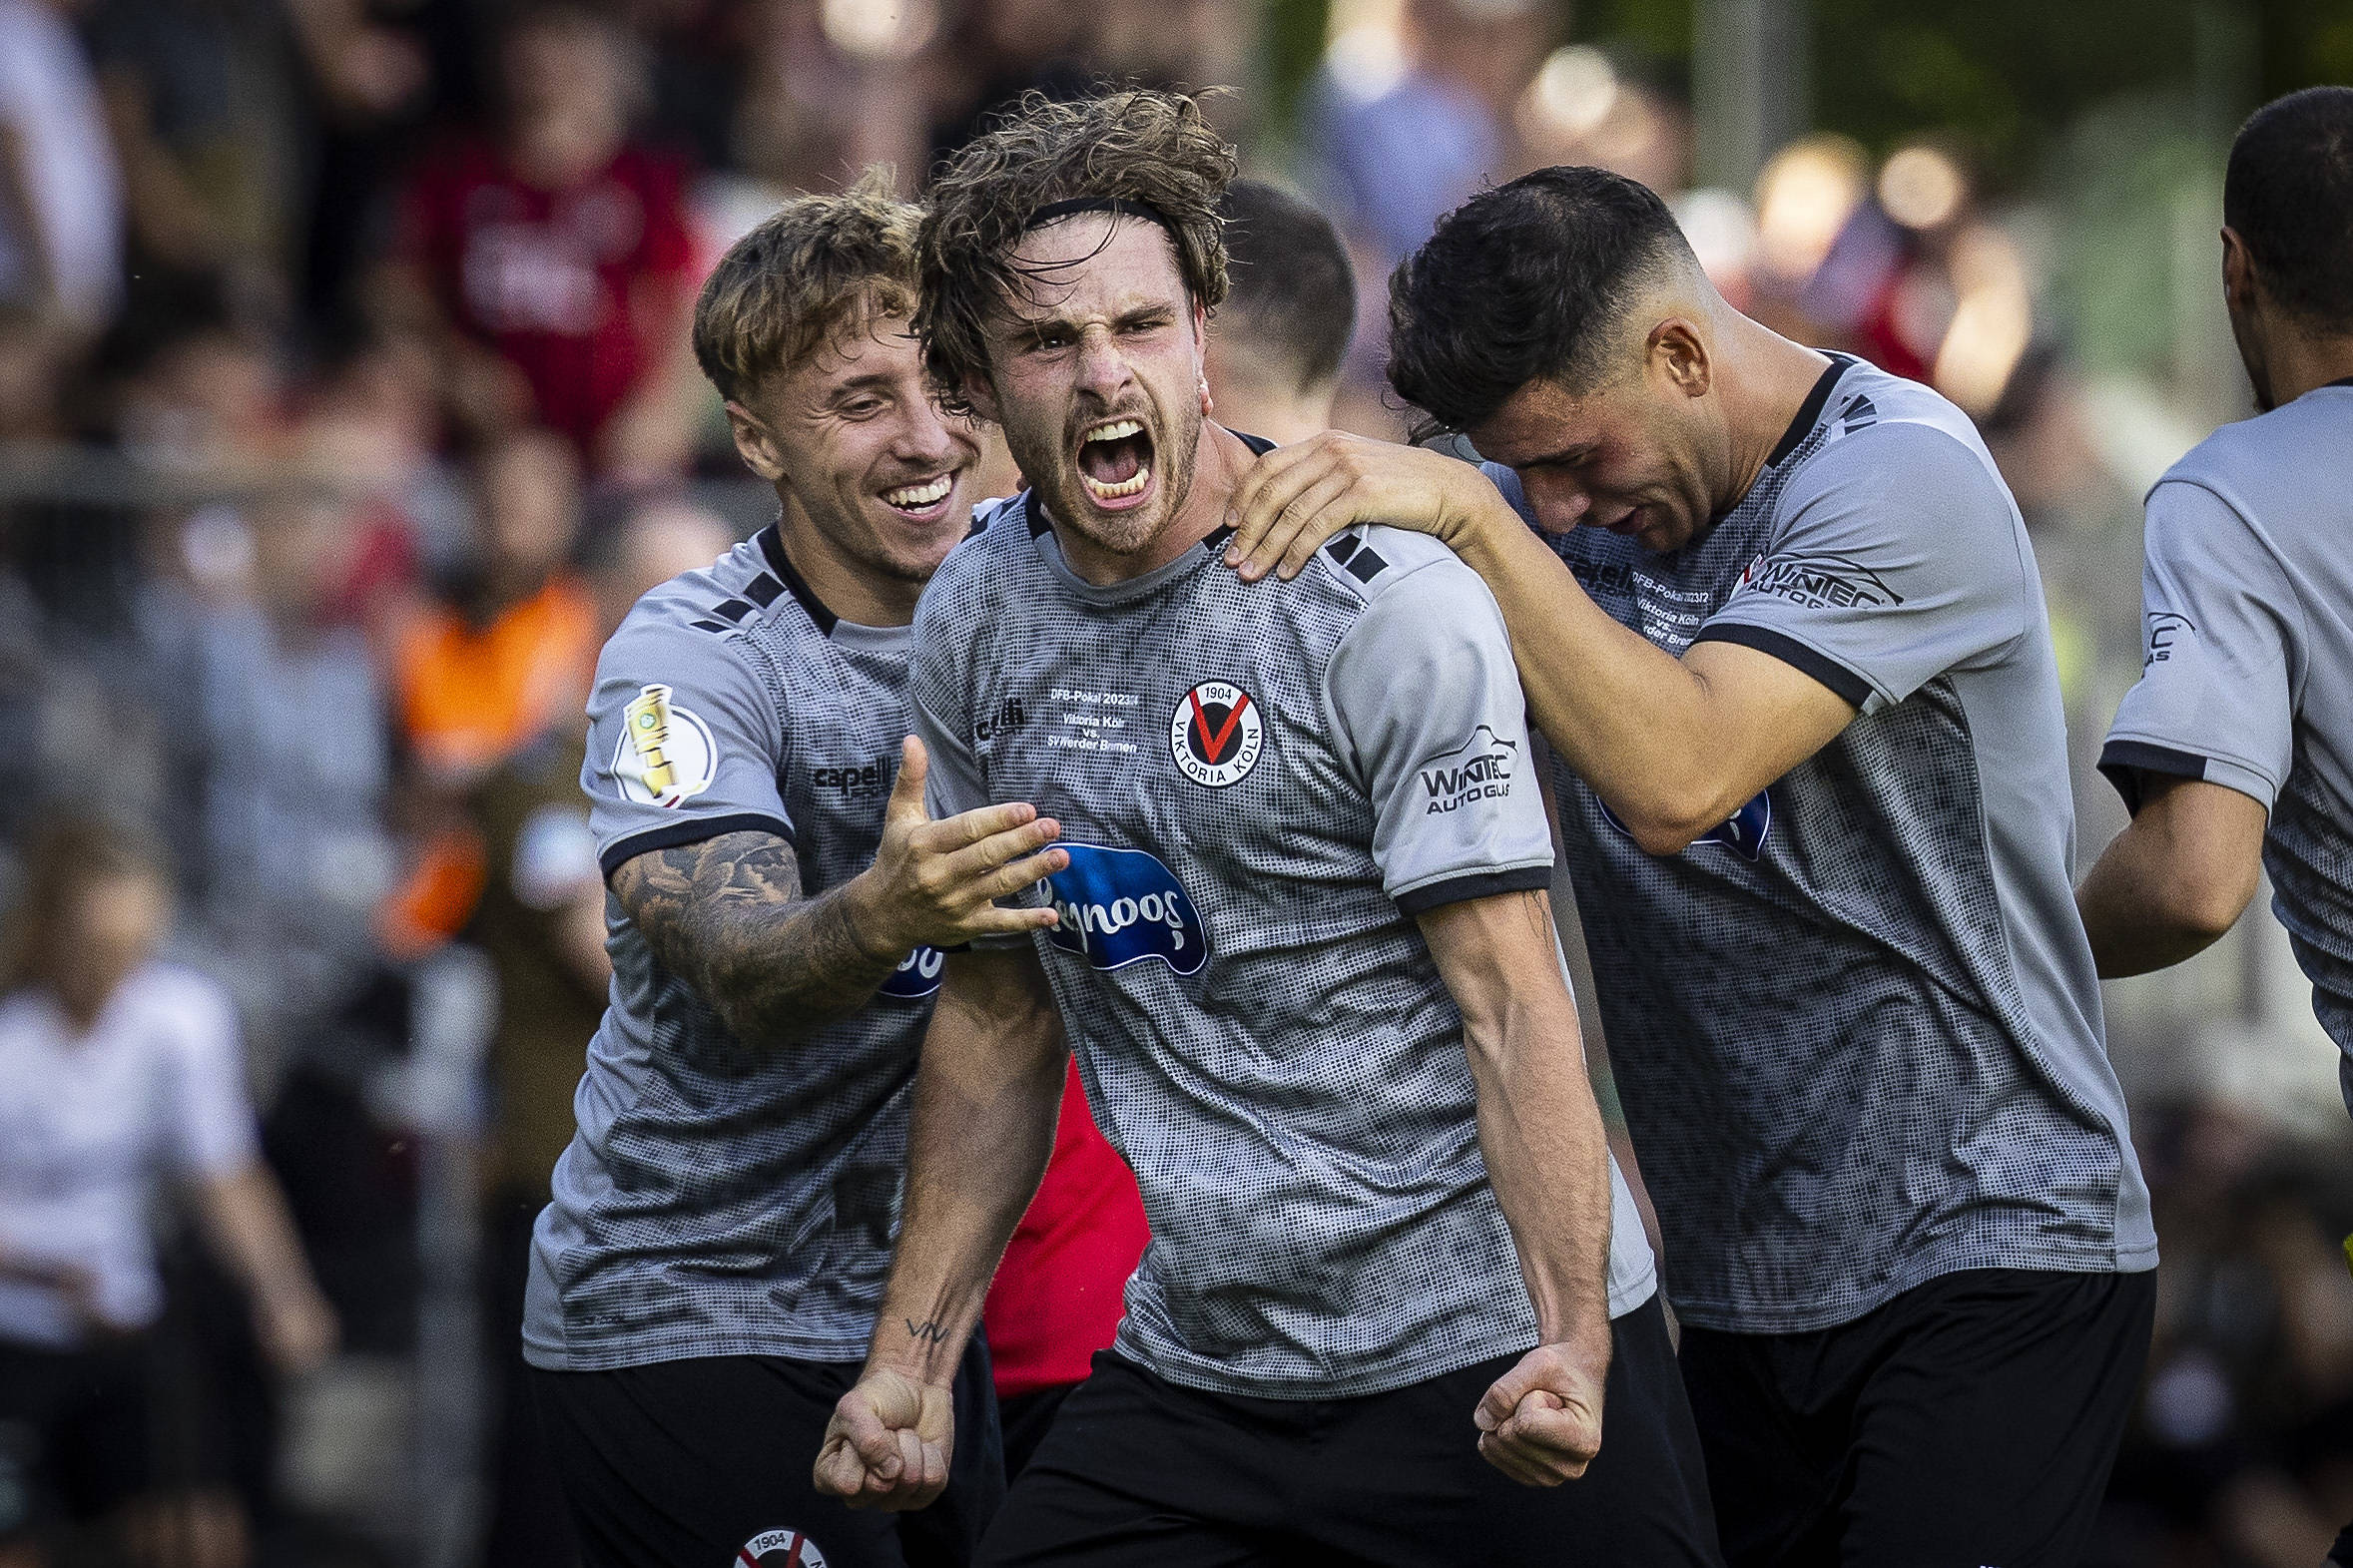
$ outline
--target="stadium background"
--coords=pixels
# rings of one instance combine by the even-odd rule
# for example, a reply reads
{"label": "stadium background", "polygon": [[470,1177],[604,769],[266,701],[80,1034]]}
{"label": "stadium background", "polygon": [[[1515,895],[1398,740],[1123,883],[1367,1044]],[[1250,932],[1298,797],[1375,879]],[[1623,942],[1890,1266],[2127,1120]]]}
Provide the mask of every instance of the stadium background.
{"label": "stadium background", "polygon": [[[2064,676],[2084,864],[2122,821],[2090,759],[2139,662],[2138,495],[2171,460],[2249,403],[2221,309],[2216,243],[2222,154],[2240,117],[2280,91],[2353,77],[2353,14],[2327,0],[627,0],[604,8],[612,50],[574,28],[527,82],[503,82],[499,9],[470,0],[0,0],[0,729],[9,752],[0,891],[14,888],[25,835],[58,808],[142,820],[170,837],[184,898],[172,952],[233,989],[268,1145],[344,1335],[331,1363],[291,1383],[264,1374],[229,1287],[166,1215],[172,1303],[154,1370],[169,1413],[150,1440],[250,1522],[255,1562],[455,1565],[482,1561],[503,1456],[489,1343],[511,1354],[510,1270],[595,1014],[578,953],[547,933],[567,850],[541,828],[576,768],[580,666],[627,584],[632,523],[691,514],[746,532],[774,503],[736,468],[716,402],[691,374],[679,310],[706,264],[779,198],[880,158],[911,174],[1024,86],[1066,94],[1103,75],[1235,89],[1215,109],[1255,172],[1295,184],[1343,223],[1373,303],[1388,265],[1476,184],[1556,161],[1607,164],[1668,195],[1728,294],[1782,330],[1931,379],[1979,418],[2035,533]],[[2164,1258],[2156,1348],[2103,1526],[2098,1563],[2313,1565],[2353,1505],[2353,1288],[2333,1239],[2353,1227],[2353,1137],[2286,943],[2261,898],[2229,938],[2178,971],[2108,987],[2110,1041],[2156,1201]],[[488,145],[529,134],[630,173],[600,261],[562,256],[485,171]],[[1396,435],[1369,307],[1341,409],[1353,428]],[[632,363],[626,321],[660,348]]]}

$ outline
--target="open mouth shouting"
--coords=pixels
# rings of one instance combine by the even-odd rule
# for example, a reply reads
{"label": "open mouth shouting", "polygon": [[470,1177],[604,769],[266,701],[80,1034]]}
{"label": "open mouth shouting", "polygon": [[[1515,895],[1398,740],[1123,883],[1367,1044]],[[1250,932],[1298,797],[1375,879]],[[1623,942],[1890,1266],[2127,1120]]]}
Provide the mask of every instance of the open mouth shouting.
{"label": "open mouth shouting", "polygon": [[1100,422],[1083,432],[1075,464],[1088,500],[1104,510],[1121,510],[1143,503],[1153,484],[1153,443],[1142,422],[1129,416]]}
{"label": "open mouth shouting", "polygon": [[945,513],[955,487],[956,475],[951,472],[882,491],[879,498],[895,512],[911,521],[924,522],[935,520]]}

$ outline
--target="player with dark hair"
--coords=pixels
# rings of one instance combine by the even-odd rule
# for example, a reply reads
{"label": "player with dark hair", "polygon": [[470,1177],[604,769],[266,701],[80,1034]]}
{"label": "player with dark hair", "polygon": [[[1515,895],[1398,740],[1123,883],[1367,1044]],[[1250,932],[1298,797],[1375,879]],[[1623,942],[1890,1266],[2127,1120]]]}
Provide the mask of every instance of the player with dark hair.
{"label": "player with dark hair", "polygon": [[1727,1557],[1737,1565],[2072,1563],[2088,1536],[2152,1329],[2155,1235],[2104,1040],[2092,957],[2071,897],[2072,808],[2059,686],[2038,573],[2018,509],[1967,416],[1926,387],[1780,337],[1722,299],[1655,194],[1598,169],[1550,168],[1481,194],[1453,214],[1392,278],[1392,382],[1401,395],[1490,459],[1482,473],[1437,453],[1331,435],[1265,456],[1234,497],[1231,558],[1246,572],[1307,569],[1336,533],[1373,517],[1438,534],[1497,595],[1535,723],[1555,748],[1558,814],[1629,1126],[1664,1234],[1667,1287]]}
{"label": "player with dark hair", "polygon": [[[2100,760],[2135,814],[2083,881],[2077,895],[2101,975],[2132,975],[2172,964],[2208,946],[2239,918],[2265,870],[2324,1030],[2348,1054],[2339,1075],[2353,1105],[2353,88],[2320,86],[2263,107],[2240,130],[2226,169],[2221,257],[2226,304],[2261,416],[2221,428],[2160,478],[2146,499],[2143,677],[2122,702]],[[2347,1527],[2330,1560],[2353,1566],[2353,1526]]]}
{"label": "player with dark hair", "polygon": [[1332,223],[1313,206],[1264,181],[1236,180],[1222,199],[1231,290],[1208,343],[1208,375],[1215,411],[1230,428],[1247,429],[1282,445],[1328,429],[1343,363],[1355,328],[1357,296],[1350,259]]}
{"label": "player with dark hair", "polygon": [[1432,541],[1368,528],[1283,595],[1248,588],[1216,563],[1229,490],[1265,443],[1207,422],[1203,337],[1226,284],[1216,206],[1233,159],[1191,99],[1131,90],[1078,105],[1035,104],[953,160],[932,187],[919,323],[934,372],[998,422],[1033,488],[949,559],[920,605],[908,691],[938,810],[1052,800],[1069,862],[1029,896],[1059,917],[1030,941],[951,954],[917,1082],[903,1228],[865,1379],[843,1399],[817,1467],[823,1485],[871,1506],[920,1505],[954,1461],[946,1389],[1001,1249],[1043,1167],[1072,1050],[1101,1126],[1135,1169],[1153,1231],[1114,1346],[1061,1408],[982,1548],[989,1564],[1550,1564],[1572,1556],[1656,1567],[1714,1562],[1700,1471],[1637,1217],[1607,1155],[1545,896],[1551,861],[1510,655],[1490,596]]}
{"label": "player with dark hair", "polygon": [[964,1563],[1003,1490],[985,1355],[976,1349],[942,1376],[966,1441],[933,1509],[899,1518],[848,1511],[784,1456],[814,1449],[872,1334],[894,1232],[911,1081],[943,947],[1052,920],[991,901],[1064,865],[1053,820],[1014,802],[933,822],[921,807],[925,755],[908,736],[903,691],[911,616],[923,583],[970,526],[974,432],[931,401],[911,334],[918,214],[875,175],[844,195],[793,201],[737,244],[704,286],[693,331],[698,358],[724,398],[740,456],[778,491],[779,519],[739,548],[643,597],[602,653],[583,784],[609,889],[613,991],[574,1104],[579,1130],[558,1165],[534,1236],[523,1353],[590,1568],[745,1561],[846,1567]]}

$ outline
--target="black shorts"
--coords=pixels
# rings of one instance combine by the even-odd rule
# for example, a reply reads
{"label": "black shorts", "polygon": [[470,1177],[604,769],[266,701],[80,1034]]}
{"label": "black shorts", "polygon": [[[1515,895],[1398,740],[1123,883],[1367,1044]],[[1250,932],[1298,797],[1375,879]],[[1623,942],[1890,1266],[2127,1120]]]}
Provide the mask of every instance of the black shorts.
{"label": "black shorts", "polygon": [[145,1339],[132,1339],[97,1348],[60,1351],[0,1342],[0,1543],[61,1519],[84,1522],[101,1517],[150,1487],[153,1477],[149,1385],[151,1370]]}
{"label": "black shorts", "polygon": [[811,1474],[833,1409],[860,1374],[860,1363],[806,1361],[774,1356],[703,1357],[593,1372],[530,1370],[533,1397],[576,1524],[585,1568],[962,1568],[1003,1496],[1001,1448],[985,1350],[977,1337],[956,1374],[955,1442],[947,1491],[931,1507],[915,1512],[855,1511],[816,1490]]}
{"label": "black shorts", "polygon": [[2089,1537],[2147,1356],[2154,1309],[2154,1273],[2120,1275],[1997,1270],[1956,1273],[1918,1287],[1852,1323],[1805,1334],[1748,1334],[1684,1327],[1680,1359],[1703,1443],[1725,1558],[1735,1568],[2060,1568],[2077,1562]]}
{"label": "black shorts", "polygon": [[1488,1385],[1518,1359],[1507,1355],[1385,1393],[1333,1400],[1282,1400],[1218,1394],[1177,1386],[1110,1351],[1095,1356],[1093,1375],[1070,1394],[981,1547],[985,1565],[1099,1565],[1104,1568],[1290,1568],[1306,1565],[1392,1565],[1403,1568],[1580,1564],[1580,1568],[1712,1568],[1719,1563],[1708,1518],[1700,1457],[1656,1299],[1615,1322],[1615,1350],[1606,1385],[1602,1448],[1584,1477],[1547,1490],[1514,1484],[1477,1455],[1473,1411]]}

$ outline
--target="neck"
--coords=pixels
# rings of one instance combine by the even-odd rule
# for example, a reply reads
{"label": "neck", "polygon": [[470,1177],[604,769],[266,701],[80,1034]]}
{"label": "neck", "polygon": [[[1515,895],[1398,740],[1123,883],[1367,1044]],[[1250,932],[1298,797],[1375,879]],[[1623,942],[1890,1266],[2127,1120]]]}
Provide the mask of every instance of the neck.
{"label": "neck", "polygon": [[1713,516],[1720,518],[1744,500],[1830,362],[1826,355],[1791,340],[1727,306],[1720,309],[1715,371],[1731,438],[1731,459],[1725,491],[1717,497]]}
{"label": "neck", "polygon": [[1057,520],[1054,531],[1066,563],[1081,580],[1099,587],[1140,577],[1173,561],[1223,525],[1227,504],[1244,470],[1254,461],[1250,447],[1222,425],[1205,420],[1195,456],[1194,470],[1182,504],[1155,535],[1136,551],[1122,555],[1100,548]]}
{"label": "neck", "polygon": [[2264,348],[2273,407],[2282,406],[2321,386],[2353,376],[2353,332],[2324,335],[2298,325],[2272,333]]}
{"label": "neck", "polygon": [[865,626],[891,627],[910,625],[922,584],[875,571],[843,551],[812,519],[784,480],[775,486],[782,505],[777,527],[787,558],[823,604],[843,621]]}
{"label": "neck", "polygon": [[1263,437],[1281,446],[1299,442],[1330,428],[1335,390],[1326,387],[1320,393],[1290,394],[1271,388],[1255,388],[1237,393],[1230,385],[1220,403],[1220,420],[1232,429]]}

